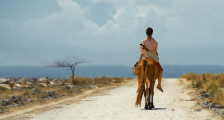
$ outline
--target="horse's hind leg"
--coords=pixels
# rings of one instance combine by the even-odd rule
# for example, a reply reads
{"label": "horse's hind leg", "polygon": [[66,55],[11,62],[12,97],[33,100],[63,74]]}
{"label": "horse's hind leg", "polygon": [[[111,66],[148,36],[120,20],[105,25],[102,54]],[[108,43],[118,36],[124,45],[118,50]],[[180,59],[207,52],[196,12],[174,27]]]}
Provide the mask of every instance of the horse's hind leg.
{"label": "horse's hind leg", "polygon": [[144,91],[145,103],[145,109],[148,109],[148,104],[146,91]]}
{"label": "horse's hind leg", "polygon": [[146,103],[145,101],[146,105],[145,103],[145,109],[149,109],[149,96],[148,89],[149,91],[148,81],[146,79],[146,85],[145,83],[146,88],[145,93],[145,99]]}
{"label": "horse's hind leg", "polygon": [[151,90],[152,92],[151,88],[151,84],[149,90],[148,105],[150,110],[152,110],[151,101],[150,103],[151,98],[150,100],[151,96]]}
{"label": "horse's hind leg", "polygon": [[153,101],[153,97],[154,95],[153,94],[155,93],[152,93],[152,100],[150,104],[151,104],[151,108],[155,108]]}
{"label": "horse's hind leg", "polygon": [[154,88],[155,80],[153,80],[153,76],[152,78],[153,74],[152,73],[152,76],[149,76],[148,77],[150,84],[149,91],[148,89],[149,95],[148,104],[150,111],[153,107],[154,108],[153,100],[154,92]]}
{"label": "horse's hind leg", "polygon": [[151,92],[152,100],[151,98],[151,103],[150,104],[153,109],[154,107],[153,99],[154,95],[154,89],[155,81],[153,81],[152,84],[153,85],[149,87],[152,87]]}
{"label": "horse's hind leg", "polygon": [[154,93],[154,89],[152,89],[151,97],[152,97],[150,105],[151,105],[151,108],[154,108],[155,107],[153,101]]}
{"label": "horse's hind leg", "polygon": [[[150,78],[150,75],[147,75],[147,85],[148,85],[147,87],[148,89],[145,90],[147,91],[148,94],[148,98],[147,99],[148,100],[148,104],[147,105],[149,108],[151,110],[152,109],[150,102],[151,99],[150,98],[151,98],[151,92],[152,92],[152,88],[151,85],[153,84],[151,83],[151,78]],[[150,84],[150,85],[149,84]],[[149,87],[148,86],[149,86]]]}

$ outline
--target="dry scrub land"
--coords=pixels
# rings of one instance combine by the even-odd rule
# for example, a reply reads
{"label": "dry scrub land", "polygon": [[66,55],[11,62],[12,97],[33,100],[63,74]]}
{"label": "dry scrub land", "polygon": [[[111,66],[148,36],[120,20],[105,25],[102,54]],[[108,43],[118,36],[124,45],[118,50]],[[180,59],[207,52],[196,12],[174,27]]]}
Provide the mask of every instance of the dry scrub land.
{"label": "dry scrub land", "polygon": [[215,112],[221,116],[224,117],[224,75],[223,73],[219,74],[214,74],[206,73],[200,74],[188,73],[190,74],[186,74],[179,77],[182,78],[184,78],[191,83],[188,87],[193,88],[195,91],[195,93],[192,93],[192,94],[194,98],[197,102],[196,107],[198,107],[199,110],[202,106],[202,108],[209,109]]}
{"label": "dry scrub land", "polygon": [[52,101],[56,101],[66,97],[70,97],[78,95],[86,91],[86,90],[99,88],[111,86],[115,84],[119,84],[125,80],[123,78],[115,77],[99,77],[95,78],[83,77],[75,77],[73,82],[71,78],[71,77],[67,79],[62,79],[54,78],[56,79],[40,78],[31,78],[33,79],[27,78],[16,79],[14,78],[7,79],[5,78],[0,78],[0,115],[3,114],[7,114],[18,110],[27,108],[31,107],[35,105],[45,104],[50,102]]}

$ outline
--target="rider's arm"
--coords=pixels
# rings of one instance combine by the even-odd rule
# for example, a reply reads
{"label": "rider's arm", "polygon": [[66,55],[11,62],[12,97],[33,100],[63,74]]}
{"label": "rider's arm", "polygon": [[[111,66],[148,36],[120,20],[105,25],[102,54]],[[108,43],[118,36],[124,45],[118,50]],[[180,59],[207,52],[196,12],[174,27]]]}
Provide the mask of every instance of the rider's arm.
{"label": "rider's arm", "polygon": [[140,45],[139,49],[140,49],[142,55],[143,53],[143,46]]}
{"label": "rider's arm", "polygon": [[155,49],[157,52],[158,45],[158,41],[156,39],[156,44]]}

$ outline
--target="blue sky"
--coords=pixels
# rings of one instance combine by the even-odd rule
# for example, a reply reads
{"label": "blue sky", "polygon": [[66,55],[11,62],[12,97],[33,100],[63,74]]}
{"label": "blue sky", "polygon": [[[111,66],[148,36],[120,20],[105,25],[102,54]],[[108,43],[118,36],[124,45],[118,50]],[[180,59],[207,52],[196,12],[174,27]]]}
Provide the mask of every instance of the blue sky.
{"label": "blue sky", "polygon": [[73,0],[0,0],[0,65],[44,65],[69,55],[83,58],[89,61],[88,65],[132,65],[138,60],[140,52],[139,49],[139,43],[146,37],[145,30],[148,26],[154,27],[154,32],[153,36],[159,41],[159,46],[158,50],[161,64],[188,65],[195,65],[199,64],[208,65],[223,65],[224,58],[223,54],[224,50],[224,41],[223,37],[224,25],[224,16],[223,12],[224,1],[220,0],[139,0]]}

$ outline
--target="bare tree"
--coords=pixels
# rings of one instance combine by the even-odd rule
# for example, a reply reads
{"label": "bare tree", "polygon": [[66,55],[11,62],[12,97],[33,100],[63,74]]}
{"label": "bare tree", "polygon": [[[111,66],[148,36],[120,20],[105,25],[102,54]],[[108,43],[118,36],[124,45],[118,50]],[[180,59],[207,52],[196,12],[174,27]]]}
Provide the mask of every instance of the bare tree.
{"label": "bare tree", "polygon": [[87,61],[83,59],[75,57],[69,56],[65,57],[64,59],[60,59],[56,61],[51,65],[49,66],[54,67],[66,67],[70,68],[70,69],[72,73],[72,83],[74,84],[75,69],[75,67],[79,64],[83,63],[87,63]]}

